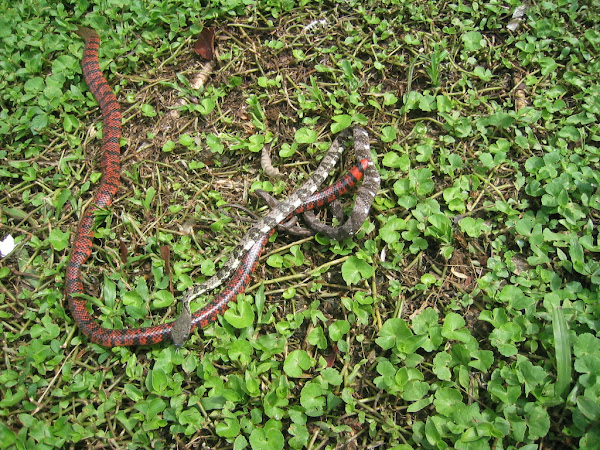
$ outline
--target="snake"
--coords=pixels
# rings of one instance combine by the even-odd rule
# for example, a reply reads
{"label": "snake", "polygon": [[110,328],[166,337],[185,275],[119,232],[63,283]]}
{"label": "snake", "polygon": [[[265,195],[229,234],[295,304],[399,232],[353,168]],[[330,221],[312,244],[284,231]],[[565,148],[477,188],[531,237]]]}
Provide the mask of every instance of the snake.
{"label": "snake", "polygon": [[[88,310],[84,295],[82,268],[91,255],[94,233],[94,220],[96,212],[111,205],[120,183],[120,159],[121,115],[118,101],[101,71],[98,58],[100,38],[94,29],[80,27],[76,32],[85,42],[81,66],[84,78],[92,94],[99,104],[102,115],[103,129],[100,161],[102,176],[91,204],[82,215],[75,236],[65,275],[65,291],[71,313],[80,330],[93,342],[106,347],[150,345],[173,340],[177,346],[197,327],[204,327],[213,322],[226,310],[229,302],[245,289],[255,269],[262,251],[278,224],[294,216],[324,205],[343,195],[360,180],[373,163],[370,158],[362,160],[337,182],[328,188],[317,192],[319,187],[335,165],[344,148],[336,139],[311,177],[286,200],[268,214],[248,232],[230,256],[224,268],[206,282],[186,294],[182,316],[190,315],[181,320],[147,327],[112,329],[101,326]],[[193,314],[189,313],[189,301],[204,292],[221,284],[229,280],[221,292],[204,307]],[[354,141],[368,144],[368,134],[361,128],[354,128]]]}
{"label": "snake", "polygon": [[[335,165],[344,148],[341,142],[341,138],[346,137],[349,130],[344,130],[334,141],[317,168],[302,186],[295,191],[285,200],[281,202],[248,231],[241,239],[239,244],[232,250],[226,261],[218,272],[205,282],[189,290],[184,297],[183,302],[188,304],[200,295],[217,287],[230,277],[233,272],[239,267],[242,257],[254,244],[258,240],[283,221],[311,195],[318,189]],[[354,142],[368,142],[366,131],[360,128],[354,128]],[[369,160],[369,166],[373,166],[369,158],[363,158]]]}

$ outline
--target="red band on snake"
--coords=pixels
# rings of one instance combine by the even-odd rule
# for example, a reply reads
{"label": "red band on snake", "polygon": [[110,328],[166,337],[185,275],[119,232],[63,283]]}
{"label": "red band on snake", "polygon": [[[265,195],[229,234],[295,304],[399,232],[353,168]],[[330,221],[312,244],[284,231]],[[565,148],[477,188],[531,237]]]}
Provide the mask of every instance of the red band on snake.
{"label": "red band on snake", "polygon": [[[82,297],[84,293],[81,271],[83,266],[90,256],[92,251],[94,216],[95,212],[110,205],[119,185],[120,169],[121,114],[117,100],[110,88],[100,69],[98,61],[99,35],[92,29],[80,28],[77,33],[85,40],[85,45],[82,66],[85,79],[92,93],[100,105],[103,118],[103,132],[101,166],[103,175],[92,204],[84,213],[79,224],[66,273],[66,294],[72,316],[83,333],[93,342],[107,347],[120,346],[151,345],[170,340],[173,322],[155,326],[125,329],[111,329],[100,326],[89,312],[85,301]],[[204,327],[218,318],[227,308],[227,304],[245,289],[256,266],[260,255],[269,238],[275,231],[272,227],[269,232],[260,236],[243,256],[239,267],[223,290],[206,306],[192,315],[192,330],[197,327]],[[365,170],[372,164],[370,160],[364,159],[340,180],[330,187],[311,196],[284,219],[288,219],[294,215],[322,206],[341,196],[362,178]]]}

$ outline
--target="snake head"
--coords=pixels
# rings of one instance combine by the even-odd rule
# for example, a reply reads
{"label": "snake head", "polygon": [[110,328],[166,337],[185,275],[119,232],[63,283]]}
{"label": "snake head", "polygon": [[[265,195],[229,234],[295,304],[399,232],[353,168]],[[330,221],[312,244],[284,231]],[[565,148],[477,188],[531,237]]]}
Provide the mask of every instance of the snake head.
{"label": "snake head", "polygon": [[191,330],[192,320],[191,313],[189,307],[182,306],[181,315],[173,322],[171,330],[171,336],[173,343],[176,348],[180,348],[184,345],[188,338]]}

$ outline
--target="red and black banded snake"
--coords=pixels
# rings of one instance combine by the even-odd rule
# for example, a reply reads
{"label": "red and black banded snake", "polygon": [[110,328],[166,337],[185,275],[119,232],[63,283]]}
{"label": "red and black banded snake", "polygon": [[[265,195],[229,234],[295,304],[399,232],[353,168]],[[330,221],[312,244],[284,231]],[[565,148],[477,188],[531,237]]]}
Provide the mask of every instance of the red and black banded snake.
{"label": "red and black banded snake", "polygon": [[[84,290],[81,272],[92,251],[94,217],[96,211],[110,206],[119,186],[120,170],[121,115],[118,102],[101,71],[98,63],[99,35],[93,30],[81,27],[77,32],[85,41],[82,68],[86,82],[100,106],[103,120],[103,132],[101,162],[102,179],[97,189],[92,203],[83,214],[76,233],[66,273],[66,295],[73,318],[83,333],[93,342],[108,347],[121,346],[150,345],[174,339],[177,345],[181,345],[183,339],[172,334],[174,322],[147,327],[119,329],[111,329],[101,326],[88,310],[86,302],[82,296]],[[363,159],[337,182],[328,188],[315,193],[336,162],[343,149],[342,145],[334,143],[311,178],[275,210],[268,214],[248,232],[225,265],[231,270],[221,272],[199,288],[194,288],[186,296],[189,306],[189,300],[229,279],[221,292],[203,308],[193,314],[188,325],[189,331],[197,327],[206,327],[227,309],[227,304],[244,291],[256,266],[262,250],[278,224],[296,215],[324,205],[343,195],[361,179],[365,171],[374,163],[369,159]],[[355,139],[365,139],[366,131],[359,129],[364,135],[358,135],[355,128]]]}

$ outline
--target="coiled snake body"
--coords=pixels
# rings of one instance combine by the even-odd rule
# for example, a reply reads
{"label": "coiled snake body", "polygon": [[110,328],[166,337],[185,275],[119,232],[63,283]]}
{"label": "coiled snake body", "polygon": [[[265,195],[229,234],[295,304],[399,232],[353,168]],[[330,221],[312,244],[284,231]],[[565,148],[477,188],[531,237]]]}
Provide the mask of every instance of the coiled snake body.
{"label": "coiled snake body", "polygon": [[[261,252],[278,224],[296,215],[324,205],[341,196],[361,179],[366,171],[373,170],[373,164],[370,158],[364,158],[336,183],[325,190],[315,193],[335,164],[343,149],[343,145],[334,142],[318,168],[304,185],[272,211],[249,231],[227,261],[223,269],[205,283],[191,290],[184,298],[186,308],[189,308],[189,301],[205,291],[213,288],[229,279],[222,291],[204,307],[192,315],[180,337],[175,332],[174,322],[148,327],[121,329],[111,329],[101,326],[89,312],[85,300],[81,297],[84,292],[81,270],[92,251],[94,216],[96,211],[110,206],[119,186],[120,166],[121,115],[118,102],[101,71],[98,62],[99,36],[95,31],[87,28],[80,28],[77,32],[85,41],[82,68],[86,82],[101,108],[103,123],[102,154],[101,159],[102,179],[98,187],[93,201],[81,218],[66,272],[66,295],[72,315],[81,330],[91,341],[107,347],[122,346],[148,345],[173,340],[180,345],[190,331],[197,327],[205,327],[226,310],[228,302],[233,300],[245,289],[256,266]],[[363,129],[354,129],[355,141],[362,140],[368,146],[368,137]]]}

